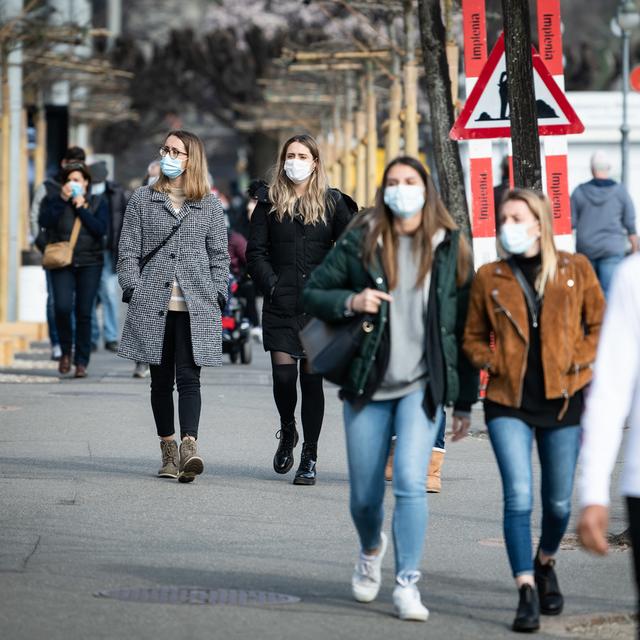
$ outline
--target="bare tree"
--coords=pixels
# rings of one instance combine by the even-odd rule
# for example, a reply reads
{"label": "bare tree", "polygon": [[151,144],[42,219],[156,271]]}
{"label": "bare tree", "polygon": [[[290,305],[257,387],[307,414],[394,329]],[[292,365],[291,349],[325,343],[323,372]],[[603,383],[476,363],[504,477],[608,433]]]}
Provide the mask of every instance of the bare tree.
{"label": "bare tree", "polygon": [[447,207],[462,230],[471,238],[471,232],[464,180],[458,144],[449,138],[449,132],[454,122],[454,111],[451,96],[451,82],[446,54],[445,29],[442,18],[440,0],[419,0],[418,5],[420,29],[428,99],[431,113],[431,125],[434,147],[434,153],[441,194]]}

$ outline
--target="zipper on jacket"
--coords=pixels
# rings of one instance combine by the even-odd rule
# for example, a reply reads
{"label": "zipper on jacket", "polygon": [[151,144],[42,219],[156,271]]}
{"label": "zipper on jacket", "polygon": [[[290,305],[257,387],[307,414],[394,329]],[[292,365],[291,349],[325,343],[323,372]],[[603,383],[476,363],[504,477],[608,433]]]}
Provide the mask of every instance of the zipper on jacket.
{"label": "zipper on jacket", "polygon": [[523,360],[523,367],[521,372],[519,390],[518,403],[518,407],[520,407],[522,403],[524,380],[526,372],[529,348],[529,342],[524,335],[520,327],[513,317],[509,310],[504,307],[497,299],[497,295],[492,292],[492,298],[497,305],[499,310],[502,311],[515,327],[518,333],[525,343],[525,356]]}

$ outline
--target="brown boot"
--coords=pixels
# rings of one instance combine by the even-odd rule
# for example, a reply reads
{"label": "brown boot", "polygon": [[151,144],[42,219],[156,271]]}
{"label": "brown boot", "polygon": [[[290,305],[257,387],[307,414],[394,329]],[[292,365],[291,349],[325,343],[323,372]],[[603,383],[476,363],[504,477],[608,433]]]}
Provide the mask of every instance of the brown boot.
{"label": "brown boot", "polygon": [[85,365],[77,364],[74,376],[76,378],[83,378],[87,377],[87,370]]}
{"label": "brown boot", "polygon": [[193,481],[197,475],[202,474],[204,466],[202,458],[197,455],[197,447],[196,440],[191,438],[184,438],[180,444],[179,453],[179,466],[178,481],[182,483],[189,483]]}
{"label": "brown boot", "polygon": [[69,373],[71,369],[71,359],[69,354],[63,354],[60,359],[58,365],[58,370],[61,375],[65,375]]}
{"label": "brown boot", "polygon": [[441,471],[444,459],[445,451],[433,450],[431,455],[426,482],[426,491],[429,493],[440,493],[441,489]]}
{"label": "brown boot", "polygon": [[395,446],[395,439],[392,439],[390,447],[389,454],[385,468],[384,475],[386,481],[392,481],[393,475],[393,465]]}
{"label": "brown boot", "polygon": [[162,465],[157,474],[159,477],[168,478],[177,478],[179,470],[177,462],[178,460],[178,444],[174,441],[169,441],[161,440],[160,443],[162,459]]}

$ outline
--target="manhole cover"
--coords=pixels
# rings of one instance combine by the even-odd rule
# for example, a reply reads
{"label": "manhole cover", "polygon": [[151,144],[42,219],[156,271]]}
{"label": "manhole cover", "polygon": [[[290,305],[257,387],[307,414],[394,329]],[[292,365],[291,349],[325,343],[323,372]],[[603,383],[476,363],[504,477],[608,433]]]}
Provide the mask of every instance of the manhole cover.
{"label": "manhole cover", "polygon": [[136,393],[123,392],[99,391],[53,391],[49,393],[49,395],[58,396],[71,396],[75,397],[86,396],[90,396],[95,397],[99,396],[118,397],[136,396],[140,395]]}
{"label": "manhole cover", "polygon": [[284,594],[261,591],[226,589],[208,589],[188,587],[160,587],[156,588],[129,588],[101,591],[93,595],[97,597],[114,599],[131,602],[171,604],[207,605],[258,606],[289,604],[300,602],[300,598]]}
{"label": "manhole cover", "polygon": [[636,632],[636,616],[626,613],[605,613],[603,614],[593,614],[568,616],[561,619],[545,621],[544,630],[560,637],[602,640],[633,640],[637,637]]}
{"label": "manhole cover", "polygon": [[[611,551],[624,551],[630,548],[627,531],[617,535],[613,534],[608,534],[609,547]],[[583,548],[576,534],[567,534],[562,539],[560,547],[561,550],[577,550]],[[504,538],[490,538],[478,541],[480,545],[490,547],[505,547]],[[534,546],[537,546],[538,538],[533,538]]]}

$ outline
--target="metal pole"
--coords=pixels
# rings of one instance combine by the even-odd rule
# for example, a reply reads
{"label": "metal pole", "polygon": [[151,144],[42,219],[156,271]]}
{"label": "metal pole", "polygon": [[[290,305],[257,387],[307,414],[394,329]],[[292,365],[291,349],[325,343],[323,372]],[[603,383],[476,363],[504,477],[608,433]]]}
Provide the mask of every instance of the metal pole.
{"label": "metal pole", "polygon": [[[22,46],[16,43],[7,58],[8,66],[9,116],[9,199],[8,270],[6,320],[11,321],[17,321],[18,298],[19,250],[20,221],[21,215],[27,215],[21,208],[22,198],[21,184],[23,179],[21,158],[23,150],[21,146],[23,117],[22,82]],[[19,16],[22,10],[22,0],[8,0],[6,4],[6,17]]]}
{"label": "metal pole", "polygon": [[628,30],[622,30],[622,124],[620,128],[621,134],[621,181],[623,185],[627,186],[628,178],[629,142],[628,107],[629,66],[629,47],[630,35]]}

